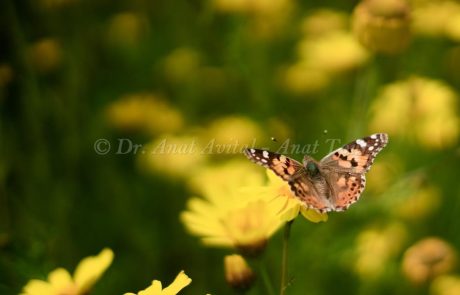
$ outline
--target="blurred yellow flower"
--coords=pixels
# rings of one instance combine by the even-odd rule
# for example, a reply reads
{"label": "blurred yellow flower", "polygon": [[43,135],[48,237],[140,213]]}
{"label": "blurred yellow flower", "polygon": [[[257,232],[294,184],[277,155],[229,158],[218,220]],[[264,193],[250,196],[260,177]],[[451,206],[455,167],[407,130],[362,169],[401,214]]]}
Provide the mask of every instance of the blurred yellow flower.
{"label": "blurred yellow flower", "polygon": [[36,70],[42,73],[50,72],[55,70],[61,65],[62,57],[62,49],[61,45],[59,41],[53,38],[45,38],[36,42],[29,47],[28,52],[28,57],[31,64]]}
{"label": "blurred yellow flower", "polygon": [[152,281],[152,283],[149,287],[144,290],[140,291],[137,293],[125,293],[125,295],[174,295],[178,294],[181,290],[190,284],[192,280],[182,271],[176,276],[174,281],[167,287],[163,289],[160,281],[156,280]]}
{"label": "blurred yellow flower", "polygon": [[448,147],[455,143],[458,137],[459,127],[459,120],[456,112],[457,104],[457,97],[453,89],[448,86],[444,82],[420,77],[413,77],[406,80],[397,82],[384,87],[372,106],[371,130],[385,131],[393,135],[403,135],[410,136],[418,140],[423,146],[433,149],[438,149]]}
{"label": "blurred yellow flower", "polygon": [[408,279],[414,283],[419,284],[423,283],[436,277],[449,272],[455,267],[457,259],[457,255],[451,245],[446,242],[445,241],[435,237],[429,237],[418,242],[405,251],[402,263],[402,271]]}
{"label": "blurred yellow flower", "polygon": [[410,10],[408,4],[405,0],[364,0],[356,6],[353,15],[353,30],[357,38],[367,48],[375,52],[390,54],[398,53],[407,48],[411,38],[410,27]]}
{"label": "blurred yellow flower", "polygon": [[398,223],[393,223],[382,229],[368,229],[360,233],[357,239],[357,245],[356,252],[357,256],[354,262],[354,271],[363,278],[377,278],[383,273],[390,259],[395,259],[402,247],[406,239],[407,231],[403,225]]}
{"label": "blurred yellow flower", "polygon": [[442,275],[433,280],[433,281],[430,287],[430,294],[433,295],[456,295],[460,294],[460,277],[457,275]]}
{"label": "blurred yellow flower", "polygon": [[139,130],[148,132],[152,134],[156,134],[176,131],[182,128],[183,124],[183,119],[182,114],[163,99],[153,94],[147,93],[139,93],[135,94],[130,94],[122,97],[108,106],[106,112],[108,120],[115,128],[126,130]]}
{"label": "blurred yellow flower", "polygon": [[36,280],[36,279],[29,281],[25,287],[23,288],[22,295],[58,295],[62,294],[71,295],[83,295],[88,294],[92,287],[110,265],[113,259],[113,254],[112,250],[105,248],[96,256],[88,257],[82,260],[77,267],[72,278],[68,271],[62,268],[59,268],[51,272],[48,276],[48,281]]}
{"label": "blurred yellow flower", "polygon": [[302,20],[301,25],[301,31],[307,36],[319,37],[332,32],[345,31],[348,27],[348,15],[342,12],[332,10],[328,9],[318,9],[310,14]]}
{"label": "blurred yellow flower", "polygon": [[282,85],[288,90],[296,94],[308,94],[316,92],[328,86],[335,76],[360,67],[368,61],[369,55],[363,46],[356,41],[351,33],[346,30],[347,17],[340,13],[328,10],[319,10],[308,16],[304,19],[301,25],[301,29],[304,33],[303,37],[299,42],[297,46],[297,52],[298,58],[294,63],[281,70],[280,80]]}
{"label": "blurred yellow flower", "polygon": [[238,290],[245,290],[249,289],[252,285],[255,279],[255,274],[242,256],[236,254],[232,255],[228,255],[224,257],[224,265],[225,277],[228,284],[232,287]]}
{"label": "blurred yellow flower", "polygon": [[181,48],[177,48],[175,49],[167,55],[164,61],[164,68],[165,74],[168,79],[173,82],[178,83],[189,81],[195,78],[198,71],[201,66],[201,58],[198,52],[190,48],[183,47]]}
{"label": "blurred yellow flower", "polygon": [[213,0],[215,8],[221,11],[228,12],[248,13],[263,14],[274,13],[285,8],[289,4],[290,0]]}
{"label": "blurred yellow flower", "polygon": [[402,199],[400,206],[395,206],[396,210],[393,212],[397,215],[407,220],[419,221],[428,216],[434,212],[438,209],[441,203],[441,196],[438,189],[432,186],[426,186],[418,186],[413,193],[406,197]]}
{"label": "blurred yellow flower", "polygon": [[246,117],[242,116],[229,116],[215,120],[207,127],[202,139],[204,147],[203,153],[214,155],[234,155],[241,156],[242,150],[248,147],[252,147],[256,145],[260,145],[269,140],[269,139],[262,131],[258,124]]}
{"label": "blurred yellow flower", "polygon": [[413,22],[412,26],[415,33],[422,35],[432,36],[449,37],[455,40],[460,40],[459,30],[460,4],[455,1],[438,1],[434,2],[430,1],[425,1],[415,6],[412,14]]}
{"label": "blurred yellow flower", "polygon": [[328,86],[331,81],[331,79],[328,74],[322,71],[313,68],[308,62],[304,62],[300,61],[281,70],[280,77],[280,81],[282,85],[287,90],[297,95],[308,94],[315,93],[323,89]]}
{"label": "blurred yellow flower", "polygon": [[199,170],[202,164],[206,162],[208,156],[203,152],[203,147],[198,143],[197,138],[188,135],[180,136],[164,135],[143,146],[141,151],[137,153],[138,157],[137,162],[140,168],[145,171],[163,174],[168,176],[177,177],[181,177],[193,175]]}
{"label": "blurred yellow flower", "polygon": [[316,38],[309,38],[302,40],[298,46],[298,50],[300,59],[307,63],[312,68],[328,74],[339,74],[359,67],[367,62],[369,55],[365,49],[357,42],[355,40],[351,33],[343,31],[335,31]]}
{"label": "blurred yellow flower", "polygon": [[110,20],[108,26],[107,34],[108,42],[113,45],[118,46],[126,46],[133,47],[138,45],[142,38],[146,33],[148,26],[148,22],[145,17],[135,13],[129,12],[123,12],[114,15]]}
{"label": "blurred yellow flower", "polygon": [[[335,76],[360,67],[366,63],[369,57],[367,52],[353,37],[351,33],[341,30],[337,30],[327,32],[323,34],[309,34],[299,42],[297,47],[298,57],[297,61],[293,64],[288,66],[280,72],[281,82],[286,89],[296,94],[307,94],[316,92],[328,86]],[[316,29],[321,30],[321,28]]]}

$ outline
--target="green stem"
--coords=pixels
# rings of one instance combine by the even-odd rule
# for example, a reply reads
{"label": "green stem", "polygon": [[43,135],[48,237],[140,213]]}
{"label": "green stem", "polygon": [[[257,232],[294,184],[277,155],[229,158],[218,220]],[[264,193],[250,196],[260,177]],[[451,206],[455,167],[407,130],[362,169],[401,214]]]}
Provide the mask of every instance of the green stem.
{"label": "green stem", "polygon": [[282,264],[281,267],[281,278],[280,291],[280,295],[284,295],[287,287],[286,283],[287,279],[287,275],[288,255],[288,244],[290,233],[291,226],[293,222],[293,220],[287,222],[284,229],[283,244]]}

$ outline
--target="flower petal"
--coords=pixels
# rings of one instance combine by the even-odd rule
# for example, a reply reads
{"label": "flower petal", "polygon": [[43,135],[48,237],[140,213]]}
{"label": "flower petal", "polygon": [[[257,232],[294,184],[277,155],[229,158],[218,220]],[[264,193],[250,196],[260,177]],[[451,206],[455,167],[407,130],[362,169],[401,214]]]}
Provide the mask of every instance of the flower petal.
{"label": "flower petal", "polygon": [[183,272],[185,271],[181,271],[176,277],[172,284],[163,290],[162,295],[176,295],[178,292],[191,283],[192,280]]}
{"label": "flower petal", "polygon": [[50,273],[48,276],[48,280],[53,289],[57,291],[65,289],[70,288],[74,285],[74,283],[71,276],[68,271],[62,268],[58,268]]}
{"label": "flower petal", "polygon": [[75,282],[78,287],[81,294],[87,293],[87,292],[94,284],[110,265],[113,259],[113,253],[111,249],[106,248],[101,251],[99,255],[95,256],[88,257],[82,260],[77,267],[74,276]]}
{"label": "flower petal", "polygon": [[311,209],[306,209],[308,208],[301,207],[300,211],[303,216],[310,221],[313,222],[317,223],[322,221],[325,222],[328,220],[328,216],[327,213],[320,213],[315,210]]}
{"label": "flower petal", "polygon": [[22,293],[19,295],[54,295],[54,290],[51,284],[45,281],[39,280],[33,279],[35,280],[30,280],[23,289]]}

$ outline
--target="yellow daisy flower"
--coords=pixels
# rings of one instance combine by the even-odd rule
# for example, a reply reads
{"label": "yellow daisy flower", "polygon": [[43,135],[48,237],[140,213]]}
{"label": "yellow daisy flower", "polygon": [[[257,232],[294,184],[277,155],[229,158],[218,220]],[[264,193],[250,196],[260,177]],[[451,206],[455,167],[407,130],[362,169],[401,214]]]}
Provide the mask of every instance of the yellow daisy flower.
{"label": "yellow daisy flower", "polygon": [[[249,173],[242,174],[246,181],[241,180],[241,175],[227,174],[236,176],[232,179],[227,178],[227,182],[231,182],[234,186],[225,186],[219,181],[218,172],[213,179],[205,183],[197,181],[196,184],[202,183],[203,188],[202,193],[205,199],[195,197],[189,200],[186,211],[181,214],[181,219],[191,234],[199,236],[204,244],[209,246],[234,247],[246,254],[256,254],[265,247],[268,238],[272,236],[281,225],[297,217],[299,213],[312,222],[327,221],[327,214],[321,214],[314,210],[308,209],[292,194],[287,183],[278,178],[272,171],[268,172],[269,181],[268,185],[263,186],[257,173],[251,176],[248,170],[244,170]],[[251,183],[246,180],[253,179]]]}
{"label": "yellow daisy flower", "polygon": [[51,272],[48,276],[48,280],[46,281],[34,279],[29,281],[23,289],[21,295],[59,295],[63,294],[68,295],[80,295],[87,294],[100,277],[110,265],[113,259],[113,251],[107,248],[101,251],[97,256],[88,257],[82,260],[77,267],[72,277],[66,269],[59,268]]}
{"label": "yellow daisy flower", "polygon": [[263,184],[263,177],[259,173],[257,167],[247,161],[231,161],[221,166],[211,167],[199,173],[190,183],[191,187],[206,198],[191,198],[188,202],[188,210],[181,214],[181,219],[190,233],[201,237],[203,244],[211,246],[234,247],[243,251],[256,252],[264,248],[267,240],[280,226],[281,222],[266,201],[259,198],[250,191],[241,189],[241,187],[253,186],[258,187]]}
{"label": "yellow daisy flower", "polygon": [[[246,255],[254,255],[263,250],[269,237],[273,235],[282,224],[281,220],[274,213],[268,203],[262,200],[251,201],[250,203],[239,202],[240,206],[236,209],[234,205],[226,210],[225,205],[228,201],[224,196],[219,203],[213,203],[208,200],[204,200],[200,198],[192,198],[188,203],[188,210],[181,214],[181,219],[191,234],[200,236],[203,243],[208,246],[227,247],[232,247],[236,248]],[[242,198],[252,199],[250,195],[240,192]]]}
{"label": "yellow daisy flower", "polygon": [[190,284],[192,280],[182,271],[176,276],[176,277],[172,283],[167,287],[163,289],[160,281],[156,280],[152,281],[152,283],[149,287],[144,290],[140,291],[137,293],[126,293],[123,295],[174,295],[178,294],[181,290]]}
{"label": "yellow daisy flower", "polygon": [[374,100],[372,108],[372,118],[370,124],[372,130],[384,131],[395,136],[405,136],[416,140],[423,146],[429,149],[440,149],[449,147],[455,144],[459,136],[459,119],[457,111],[457,104],[458,98],[454,89],[442,81],[430,79],[422,77],[414,76],[402,81],[398,81],[388,85],[383,88],[380,95]]}

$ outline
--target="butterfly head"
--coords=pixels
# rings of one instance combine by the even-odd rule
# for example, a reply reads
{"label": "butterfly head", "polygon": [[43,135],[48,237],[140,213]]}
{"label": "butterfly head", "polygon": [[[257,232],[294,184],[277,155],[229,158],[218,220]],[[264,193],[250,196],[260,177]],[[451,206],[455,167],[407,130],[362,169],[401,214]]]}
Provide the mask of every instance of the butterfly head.
{"label": "butterfly head", "polygon": [[311,158],[307,156],[305,156],[303,160],[303,163],[306,170],[309,175],[313,177],[319,174],[319,169],[317,163]]}

